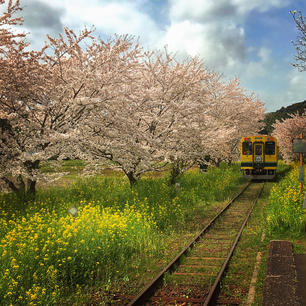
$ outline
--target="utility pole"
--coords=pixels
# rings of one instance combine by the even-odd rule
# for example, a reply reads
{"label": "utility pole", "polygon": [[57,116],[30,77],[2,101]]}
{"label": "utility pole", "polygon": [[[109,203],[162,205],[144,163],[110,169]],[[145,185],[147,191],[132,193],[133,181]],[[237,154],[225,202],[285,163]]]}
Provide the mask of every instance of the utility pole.
{"label": "utility pole", "polygon": [[[303,164],[303,154],[302,152],[298,153],[300,154],[300,169],[303,169],[300,171],[304,171]],[[301,194],[303,190],[303,181],[304,180],[300,179],[300,190]],[[302,139],[303,139],[303,133],[300,133],[300,134],[299,138]]]}
{"label": "utility pole", "polygon": [[303,153],[305,153],[306,155],[306,140],[304,139],[303,138],[303,133],[301,132],[298,138],[294,139],[293,142],[293,152],[295,153],[299,153],[300,160],[299,173],[300,191],[302,194],[303,190],[304,174],[303,157]]}

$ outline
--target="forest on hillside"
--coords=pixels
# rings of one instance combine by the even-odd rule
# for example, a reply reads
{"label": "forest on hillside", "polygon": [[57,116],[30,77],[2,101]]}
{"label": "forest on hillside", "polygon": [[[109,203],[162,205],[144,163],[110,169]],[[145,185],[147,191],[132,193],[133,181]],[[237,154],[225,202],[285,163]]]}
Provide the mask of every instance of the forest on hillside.
{"label": "forest on hillside", "polygon": [[278,110],[274,112],[270,112],[265,115],[264,124],[265,122],[264,128],[261,132],[261,134],[270,134],[274,131],[273,124],[277,121],[275,120],[279,120],[281,121],[291,117],[291,115],[299,114],[300,116],[306,109],[306,100],[304,101],[292,104],[286,107],[283,107]]}

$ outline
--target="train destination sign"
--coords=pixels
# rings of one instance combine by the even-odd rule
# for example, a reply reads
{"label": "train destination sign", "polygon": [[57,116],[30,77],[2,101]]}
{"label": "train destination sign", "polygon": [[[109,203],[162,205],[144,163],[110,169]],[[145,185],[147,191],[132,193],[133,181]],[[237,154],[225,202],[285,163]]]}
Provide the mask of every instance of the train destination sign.
{"label": "train destination sign", "polygon": [[306,139],[294,139],[293,142],[293,152],[296,153],[306,153]]}

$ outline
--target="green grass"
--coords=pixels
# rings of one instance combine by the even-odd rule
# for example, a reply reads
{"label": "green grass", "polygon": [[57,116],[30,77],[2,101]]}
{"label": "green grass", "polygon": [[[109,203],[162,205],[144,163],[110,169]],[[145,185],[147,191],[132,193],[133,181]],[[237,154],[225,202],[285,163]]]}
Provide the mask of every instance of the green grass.
{"label": "green grass", "polygon": [[[128,181],[121,172],[104,169],[103,174],[88,178],[82,178],[78,175],[84,167],[83,161],[65,161],[57,169],[49,163],[42,165],[44,173],[65,172],[64,184],[59,184],[38,189],[36,202],[30,202],[26,207],[12,194],[0,194],[0,299],[4,306],[12,305],[90,305],[94,295],[101,305],[107,305],[120,293],[134,294],[182,248],[209,218],[213,216],[223,202],[227,200],[240,189],[243,183],[238,164],[209,169],[207,173],[201,173],[196,169],[192,169],[179,178],[180,188],[168,185],[168,172],[149,173],[142,177],[132,191]],[[301,208],[301,197],[296,193],[298,186],[296,168],[280,163],[276,183],[268,183],[244,233],[223,286],[235,296],[245,300],[249,285],[236,272],[242,268],[245,276],[250,275],[254,265],[257,251],[261,251],[263,255],[257,286],[258,292],[255,298],[255,305],[260,305],[261,298],[260,291],[263,286],[267,248],[270,239],[283,239],[293,241],[294,253],[306,253],[306,247],[302,242],[305,237],[302,230],[305,225],[299,218],[305,214]],[[73,206],[79,210],[75,220],[69,215],[68,209]],[[261,243],[261,234],[266,231],[266,239]]]}
{"label": "green grass", "polygon": [[[38,190],[35,202],[30,202],[25,206],[12,194],[1,194],[0,199],[0,255],[1,259],[0,278],[0,299],[4,306],[13,305],[80,305],[90,298],[90,288],[100,287],[105,289],[99,296],[102,305],[112,298],[112,293],[117,290],[130,292],[138,288],[152,275],[146,271],[148,263],[153,271],[160,269],[160,263],[165,262],[172,256],[175,249],[179,249],[195,229],[195,219],[203,221],[210,208],[213,214],[213,203],[225,200],[232,196],[243,182],[238,165],[227,166],[222,164],[220,168],[212,168],[206,174],[199,173],[197,169],[192,169],[179,179],[180,189],[169,185],[167,176],[156,177],[148,175],[140,180],[132,191],[125,177],[105,176],[97,176],[84,179],[78,178],[71,185],[50,187]],[[79,171],[83,166],[82,161],[66,161],[61,170],[69,169],[70,173]],[[68,209],[74,206],[79,210],[74,220],[68,213]],[[178,240],[177,246],[173,244],[170,253],[165,252],[168,244]],[[71,290],[75,290],[71,296]]]}
{"label": "green grass", "polygon": [[[267,182],[260,198],[243,233],[228,270],[227,275],[222,284],[223,292],[230,297],[236,297],[241,299],[244,305],[247,301],[250,282],[253,272],[256,260],[257,253],[261,252],[262,254],[256,286],[256,292],[255,299],[252,306],[260,306],[262,303],[262,293],[266,272],[266,267],[269,242],[274,239],[279,240],[287,240],[292,242],[294,253],[306,253],[305,234],[305,229],[303,232],[303,223],[299,222],[301,216],[305,217],[305,211],[301,211],[302,203],[297,191],[299,186],[296,166],[292,165],[286,165],[280,161],[278,169],[278,174],[275,182]],[[262,233],[265,233],[264,239],[262,242]],[[274,219],[275,224],[269,221]],[[296,191],[296,196],[293,195]],[[287,208],[290,204],[290,209]]]}
{"label": "green grass", "polygon": [[292,238],[303,237],[305,234],[305,209],[303,205],[304,196],[306,188],[300,193],[299,174],[298,165],[294,164],[288,169],[285,176],[281,177],[277,183],[272,187],[269,199],[269,203],[265,218],[267,222],[267,231],[272,236],[276,236],[285,235]]}
{"label": "green grass", "polygon": [[40,169],[42,173],[57,173],[62,172],[77,173],[81,172],[84,168],[86,164],[84,161],[80,160],[65,160],[60,162],[54,161],[41,162]]}
{"label": "green grass", "polygon": [[[244,230],[237,247],[231,260],[229,268],[226,276],[222,283],[223,293],[230,297],[239,298],[245,304],[247,300],[250,282],[253,272],[256,260],[257,253],[262,252],[262,261],[266,256],[268,239],[267,237],[261,242],[263,232],[266,232],[264,215],[270,192],[273,183],[267,182],[262,194],[257,203]],[[259,276],[257,283],[258,290],[257,291],[258,295],[261,294],[260,289],[263,285],[263,281]],[[256,299],[260,300],[261,296]]]}

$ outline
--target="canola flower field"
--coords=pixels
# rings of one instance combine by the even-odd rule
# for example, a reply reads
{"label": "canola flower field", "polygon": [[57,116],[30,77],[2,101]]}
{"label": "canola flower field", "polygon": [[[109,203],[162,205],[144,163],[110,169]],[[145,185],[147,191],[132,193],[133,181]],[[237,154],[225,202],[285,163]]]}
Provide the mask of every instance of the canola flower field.
{"label": "canola flower field", "polygon": [[[98,285],[103,288],[110,288],[114,282],[124,283],[130,279],[133,265],[148,261],[161,255],[167,237],[172,231],[182,229],[197,205],[208,206],[215,201],[222,201],[232,196],[240,187],[243,181],[237,164],[229,166],[223,165],[219,168],[214,168],[203,174],[196,169],[190,171],[180,178],[180,189],[168,185],[166,177],[156,178],[147,177],[140,180],[132,191],[128,181],[121,177],[96,177],[85,179],[79,179],[76,183],[66,187],[57,187],[38,190],[35,202],[19,203],[13,194],[0,194],[0,296],[1,306],[65,305],[70,291],[75,298],[84,286]],[[67,211],[72,207],[78,208],[75,218]],[[77,305],[73,299],[70,305]]]}
{"label": "canola flower field", "polygon": [[294,164],[288,174],[276,184],[272,188],[270,193],[266,219],[267,223],[267,229],[271,234],[275,233],[291,235],[293,237],[302,237],[305,232],[305,209],[303,204],[305,192],[305,184],[304,187],[303,192],[300,192],[299,177],[299,165]]}

